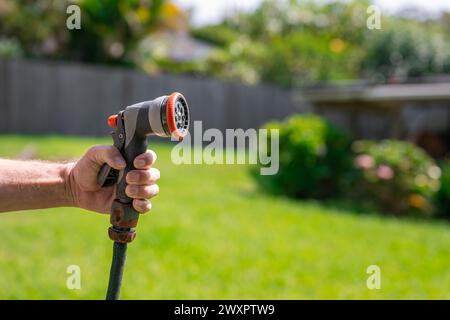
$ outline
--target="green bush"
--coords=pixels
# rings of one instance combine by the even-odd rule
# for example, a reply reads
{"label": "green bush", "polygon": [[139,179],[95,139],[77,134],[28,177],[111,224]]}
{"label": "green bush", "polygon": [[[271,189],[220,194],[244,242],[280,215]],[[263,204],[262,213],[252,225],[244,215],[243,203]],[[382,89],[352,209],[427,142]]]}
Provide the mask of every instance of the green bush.
{"label": "green bush", "polygon": [[14,57],[18,57],[22,56],[22,49],[20,45],[15,39],[11,39],[5,38],[0,37],[0,57],[5,58]]}
{"label": "green bush", "polygon": [[204,26],[192,30],[191,33],[194,38],[198,39],[216,46],[221,47],[227,46],[237,40],[240,34],[232,30],[229,26],[222,24],[217,25]]}
{"label": "green bush", "polygon": [[441,171],[434,161],[421,149],[408,142],[386,140],[381,142],[361,141],[354,142],[352,147],[355,154],[354,164],[359,173],[359,177],[351,190],[353,195],[372,203],[385,212],[402,215],[411,214],[429,215],[433,213],[432,197],[440,187],[439,179]]}
{"label": "green bush", "polygon": [[450,46],[446,34],[442,32],[431,31],[429,27],[408,23],[401,23],[397,22],[384,30],[380,32],[370,32],[366,40],[365,55],[361,62],[361,72],[364,77],[371,78],[377,81],[387,82],[394,81],[405,81],[405,79],[425,76],[435,74],[450,73]]}
{"label": "green bush", "polygon": [[441,187],[440,188],[436,195],[436,204],[437,210],[439,215],[450,219],[450,161],[446,161],[441,167],[442,172],[440,182]]}
{"label": "green bush", "polygon": [[263,187],[275,193],[280,193],[297,198],[316,198],[320,199],[333,197],[339,194],[345,181],[345,177],[351,164],[350,139],[346,134],[319,117],[314,115],[301,116],[297,115],[289,118],[283,122],[272,122],[266,125],[266,129],[279,129],[279,146],[280,156],[279,171],[276,175],[268,176],[257,176],[258,180]]}

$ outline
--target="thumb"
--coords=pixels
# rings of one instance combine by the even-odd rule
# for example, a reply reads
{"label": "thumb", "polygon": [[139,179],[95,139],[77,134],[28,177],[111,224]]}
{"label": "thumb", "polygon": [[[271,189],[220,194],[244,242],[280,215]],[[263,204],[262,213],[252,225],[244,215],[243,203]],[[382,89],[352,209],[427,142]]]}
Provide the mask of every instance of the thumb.
{"label": "thumb", "polygon": [[88,154],[93,161],[100,166],[101,166],[105,163],[111,167],[118,170],[124,169],[126,167],[126,163],[119,151],[116,147],[112,146],[93,146],[88,152]]}

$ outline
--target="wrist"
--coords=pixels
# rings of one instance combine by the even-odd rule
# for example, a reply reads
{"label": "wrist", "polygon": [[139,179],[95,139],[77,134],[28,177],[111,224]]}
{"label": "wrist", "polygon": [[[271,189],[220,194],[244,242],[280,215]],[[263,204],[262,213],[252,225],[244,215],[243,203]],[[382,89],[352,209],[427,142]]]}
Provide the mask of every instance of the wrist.
{"label": "wrist", "polygon": [[76,194],[74,179],[73,173],[73,169],[75,165],[75,163],[67,163],[62,166],[60,175],[61,175],[63,183],[64,195],[65,202],[66,202],[64,206],[71,207],[77,207]]}

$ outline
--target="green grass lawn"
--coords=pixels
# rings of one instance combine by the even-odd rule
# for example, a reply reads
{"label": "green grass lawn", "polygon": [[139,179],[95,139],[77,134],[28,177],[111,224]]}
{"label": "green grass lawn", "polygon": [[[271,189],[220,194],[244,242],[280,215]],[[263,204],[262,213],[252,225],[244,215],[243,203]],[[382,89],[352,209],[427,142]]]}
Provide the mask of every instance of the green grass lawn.
{"label": "green grass lawn", "polygon": [[[153,145],[159,156],[157,166],[163,172],[160,184],[161,193],[153,202],[153,211],[140,219],[137,238],[129,247],[121,298],[132,299],[330,299],[340,298],[361,299],[393,299],[450,298],[450,236],[448,223],[437,221],[400,220],[376,215],[362,215],[355,211],[342,211],[311,202],[299,202],[260,194],[244,166],[213,166],[195,165],[175,166],[170,163],[170,145]],[[107,235],[108,217],[78,209],[62,208],[0,214],[1,233],[0,252],[0,299],[103,299],[107,284],[112,248],[112,244]],[[110,143],[109,139],[77,138],[0,136],[0,157],[34,156],[40,159],[62,160],[80,156],[91,144]],[[66,285],[66,267],[73,264],[80,265],[82,274],[81,290],[67,290]],[[382,289],[369,291],[366,286],[366,268],[373,264],[379,265],[382,273]]]}

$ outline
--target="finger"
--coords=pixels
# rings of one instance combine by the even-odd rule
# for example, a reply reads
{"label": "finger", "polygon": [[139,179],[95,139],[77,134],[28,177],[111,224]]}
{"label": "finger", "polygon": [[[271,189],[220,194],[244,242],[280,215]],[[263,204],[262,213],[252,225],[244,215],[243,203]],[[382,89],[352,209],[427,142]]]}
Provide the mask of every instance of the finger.
{"label": "finger", "polygon": [[155,162],[157,158],[157,156],[155,152],[151,150],[148,150],[147,152],[137,156],[134,160],[134,165],[136,169],[149,169]]}
{"label": "finger", "polygon": [[128,173],[126,177],[126,181],[128,184],[137,185],[151,185],[156,183],[156,182],[160,177],[160,172],[159,170],[155,168],[150,168],[152,169],[142,170],[133,170]]}
{"label": "finger", "polygon": [[126,167],[126,163],[119,151],[116,147],[112,146],[95,146],[88,150],[87,154],[94,162],[100,166],[106,163],[111,167],[118,170],[124,169]]}
{"label": "finger", "polygon": [[152,207],[151,202],[145,199],[134,199],[133,201],[133,205],[134,209],[140,213],[145,213],[151,210]]}
{"label": "finger", "polygon": [[149,199],[155,197],[159,192],[159,188],[157,184],[152,184],[154,185],[127,185],[125,192],[128,197],[138,199]]}

